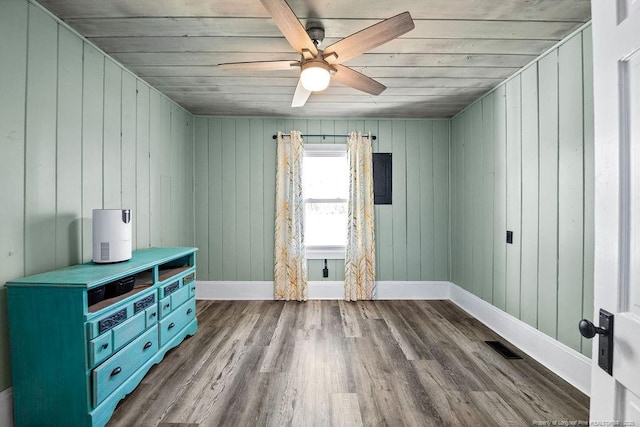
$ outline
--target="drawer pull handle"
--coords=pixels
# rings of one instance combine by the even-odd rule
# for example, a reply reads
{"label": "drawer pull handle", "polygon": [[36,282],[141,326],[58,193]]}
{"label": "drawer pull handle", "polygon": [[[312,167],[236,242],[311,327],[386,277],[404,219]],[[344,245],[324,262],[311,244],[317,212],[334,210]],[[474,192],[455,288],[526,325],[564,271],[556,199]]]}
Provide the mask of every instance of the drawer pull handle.
{"label": "drawer pull handle", "polygon": [[108,343],[104,343],[103,345],[102,343],[102,349],[107,349],[109,345]]}
{"label": "drawer pull handle", "polygon": [[166,309],[170,307],[170,304],[168,303],[164,305],[165,310]]}
{"label": "drawer pull handle", "polygon": [[153,312],[154,313],[151,313],[150,317],[152,318],[156,317],[157,313]]}
{"label": "drawer pull handle", "polygon": [[121,374],[121,367],[117,367],[112,371],[110,376],[112,377],[119,374],[120,372]]}
{"label": "drawer pull handle", "polygon": [[169,330],[175,327],[175,322],[174,324],[173,322],[169,324],[168,327]]}
{"label": "drawer pull handle", "polygon": [[148,341],[149,342],[146,342],[143,348],[143,350],[145,350],[151,347],[152,346],[152,342]]}
{"label": "drawer pull handle", "polygon": [[187,315],[191,314],[193,310],[190,308],[187,310],[187,314],[186,312]]}

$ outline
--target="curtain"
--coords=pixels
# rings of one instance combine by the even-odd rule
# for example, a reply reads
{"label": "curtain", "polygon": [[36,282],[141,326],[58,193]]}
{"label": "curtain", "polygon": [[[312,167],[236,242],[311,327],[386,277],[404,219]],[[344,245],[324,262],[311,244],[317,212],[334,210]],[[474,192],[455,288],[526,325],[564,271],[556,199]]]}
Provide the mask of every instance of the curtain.
{"label": "curtain", "polygon": [[349,165],[349,184],[347,240],[345,258],[345,300],[352,301],[367,299],[373,299],[375,295],[375,244],[374,221],[373,180],[372,151],[370,134],[364,138],[360,132],[350,132],[347,142],[347,154]]}
{"label": "curtain", "polygon": [[304,245],[304,201],[302,193],[302,178],[303,144],[301,133],[297,131],[291,131],[289,137],[283,137],[282,133],[278,131],[277,148],[276,192],[275,235],[274,299],[306,301],[308,296],[307,281],[307,270]]}

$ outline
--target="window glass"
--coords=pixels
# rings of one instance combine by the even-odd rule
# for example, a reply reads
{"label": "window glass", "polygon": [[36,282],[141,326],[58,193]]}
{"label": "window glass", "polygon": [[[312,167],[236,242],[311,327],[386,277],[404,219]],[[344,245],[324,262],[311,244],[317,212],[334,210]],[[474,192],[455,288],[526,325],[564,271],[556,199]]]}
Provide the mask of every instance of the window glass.
{"label": "window glass", "polygon": [[305,149],[305,154],[303,166],[303,179],[305,203],[305,244],[308,258],[343,258],[346,241],[347,211],[348,183],[348,164],[344,147],[335,145],[328,146],[317,144],[306,144]]}
{"label": "window glass", "polygon": [[346,199],[348,192],[348,170],[346,157],[324,157],[314,156],[312,157],[305,157],[303,167],[305,191],[305,198],[316,199]]}
{"label": "window glass", "polygon": [[305,244],[308,246],[344,246],[346,242],[347,209],[346,202],[342,203],[306,203]]}

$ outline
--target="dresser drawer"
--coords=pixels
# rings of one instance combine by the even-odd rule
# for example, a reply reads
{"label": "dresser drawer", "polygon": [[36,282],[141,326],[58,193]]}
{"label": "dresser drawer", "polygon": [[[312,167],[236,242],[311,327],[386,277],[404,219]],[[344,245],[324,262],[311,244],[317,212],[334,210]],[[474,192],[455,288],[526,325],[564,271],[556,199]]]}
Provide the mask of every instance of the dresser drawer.
{"label": "dresser drawer", "polygon": [[95,338],[111,330],[124,323],[135,315],[144,312],[146,309],[157,305],[157,289],[152,289],[147,291],[143,291],[138,294],[135,299],[127,303],[117,303],[113,304],[114,308],[103,314],[100,314],[99,317],[92,317],[87,323],[89,338]]}
{"label": "dresser drawer", "polygon": [[196,291],[196,282],[194,281],[187,285],[189,289],[189,297],[195,297]]}
{"label": "dresser drawer", "polygon": [[162,347],[168,342],[192,320],[195,318],[195,300],[193,299],[188,300],[188,301],[173,312],[165,319],[161,320],[160,325],[160,346]]}
{"label": "dresser drawer", "polygon": [[107,358],[111,355],[113,351],[112,338],[112,334],[109,332],[89,342],[89,359],[90,367],[94,367]]}
{"label": "dresser drawer", "polygon": [[171,313],[171,297],[169,296],[159,301],[159,316],[161,319],[166,317],[167,316]]}
{"label": "dresser drawer", "polygon": [[122,347],[136,337],[145,330],[146,323],[145,318],[145,313],[142,312],[123,323],[113,328],[112,332],[113,334],[113,345],[116,350]]}
{"label": "dresser drawer", "polygon": [[146,327],[148,328],[154,325],[158,322],[158,307],[159,306],[155,305],[154,306],[147,309],[146,310]]}
{"label": "dresser drawer", "polygon": [[97,406],[116,389],[123,383],[141,366],[153,356],[158,351],[158,336],[157,327],[153,327],[128,345],[111,358],[92,371],[93,407]]}
{"label": "dresser drawer", "polygon": [[175,280],[168,284],[160,288],[160,298],[165,298],[176,292],[180,289],[181,285],[181,279],[177,279],[179,280]]}
{"label": "dresser drawer", "polygon": [[171,306],[172,310],[174,310],[184,303],[189,297],[189,291],[188,287],[182,287],[182,288],[174,293],[170,295],[171,301]]}

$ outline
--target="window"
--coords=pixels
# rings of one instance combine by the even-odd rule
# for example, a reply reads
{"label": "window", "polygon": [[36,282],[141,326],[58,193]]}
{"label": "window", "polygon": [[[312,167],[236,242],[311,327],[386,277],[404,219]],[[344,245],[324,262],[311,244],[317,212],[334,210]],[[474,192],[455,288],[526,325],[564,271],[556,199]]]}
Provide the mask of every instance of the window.
{"label": "window", "polygon": [[346,144],[305,144],[303,164],[303,179],[305,203],[305,235],[306,257],[311,259],[326,258],[344,258],[345,252],[347,223],[348,165],[346,154]]}

